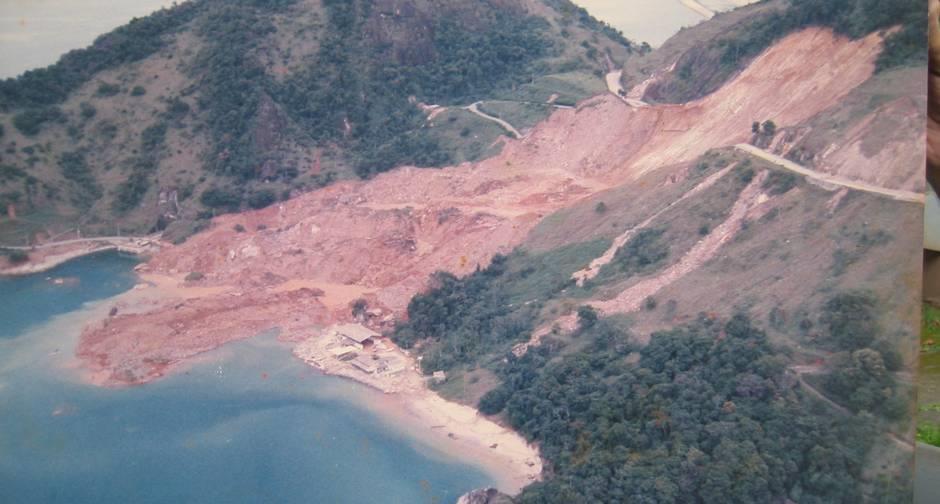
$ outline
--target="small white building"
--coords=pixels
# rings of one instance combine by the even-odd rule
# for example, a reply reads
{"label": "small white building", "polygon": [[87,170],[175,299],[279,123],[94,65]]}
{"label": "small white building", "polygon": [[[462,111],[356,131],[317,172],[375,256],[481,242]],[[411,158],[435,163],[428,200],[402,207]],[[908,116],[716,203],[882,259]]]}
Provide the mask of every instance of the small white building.
{"label": "small white building", "polygon": [[353,346],[360,349],[373,343],[373,338],[379,337],[379,334],[366,327],[359,324],[342,324],[334,326],[333,331],[343,342],[347,346]]}
{"label": "small white building", "polygon": [[350,361],[351,364],[362,371],[368,374],[374,374],[378,369],[378,362],[370,357],[365,355],[359,355]]}

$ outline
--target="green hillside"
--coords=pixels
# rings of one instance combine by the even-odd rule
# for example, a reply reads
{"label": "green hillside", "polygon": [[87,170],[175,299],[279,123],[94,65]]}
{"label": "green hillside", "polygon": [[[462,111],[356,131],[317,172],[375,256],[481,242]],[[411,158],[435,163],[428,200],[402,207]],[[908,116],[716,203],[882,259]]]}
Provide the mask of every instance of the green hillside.
{"label": "green hillside", "polygon": [[[0,167],[0,204],[14,204],[26,219],[40,208],[58,215],[63,227],[80,224],[91,233],[116,229],[143,232],[170,226],[171,235],[182,235],[215,213],[260,206],[343,178],[368,177],[399,165],[442,166],[498,152],[500,129],[473,119],[461,125],[429,123],[421,104],[464,105],[486,98],[513,95],[513,90],[533,82],[562,82],[543,79],[554,74],[579,75],[601,82],[608,58],[621,63],[633,47],[621,35],[563,2],[534,3],[517,0],[456,1],[396,0],[193,0],[134,21],[97,39],[91,47],[66,54],[57,64],[0,82]],[[34,230],[25,221],[0,225],[0,239],[26,240]]]}

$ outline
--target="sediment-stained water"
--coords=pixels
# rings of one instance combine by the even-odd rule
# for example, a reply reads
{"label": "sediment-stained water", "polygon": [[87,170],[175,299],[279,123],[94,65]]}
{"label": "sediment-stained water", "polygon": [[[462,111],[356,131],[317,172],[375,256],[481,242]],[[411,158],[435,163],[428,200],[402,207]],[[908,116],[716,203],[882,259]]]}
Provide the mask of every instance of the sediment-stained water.
{"label": "sediment-stained water", "polygon": [[138,262],[135,258],[112,251],[83,257],[69,262],[51,271],[28,276],[0,278],[0,339],[17,337],[32,325],[40,324],[57,315],[79,309],[84,303],[98,300],[116,295],[131,288],[136,281],[131,268]]}
{"label": "sediment-stained water", "polygon": [[[324,376],[299,361],[270,334],[227,346],[203,356],[187,368],[146,386],[106,390],[85,384],[72,352],[81,326],[90,318],[106,315],[113,303],[108,297],[133,286],[132,261],[112,256],[93,256],[68,264],[47,273],[16,279],[17,289],[9,288],[9,279],[0,288],[0,306],[19,305],[19,330],[0,340],[0,502],[136,503],[157,502],[302,502],[387,503],[454,502],[465,491],[493,484],[490,477],[405,434],[405,430],[370,411],[368,403],[378,394],[346,380]],[[47,281],[47,278],[79,278],[78,286]],[[29,310],[28,306],[63,308]]]}

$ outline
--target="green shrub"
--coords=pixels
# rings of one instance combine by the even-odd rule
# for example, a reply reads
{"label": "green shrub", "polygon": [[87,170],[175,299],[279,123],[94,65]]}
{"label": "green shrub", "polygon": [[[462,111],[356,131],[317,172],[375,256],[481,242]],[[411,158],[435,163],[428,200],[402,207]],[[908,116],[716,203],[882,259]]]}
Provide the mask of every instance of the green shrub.
{"label": "green shrub", "polygon": [[852,351],[867,347],[874,341],[880,330],[874,311],[875,302],[868,294],[856,293],[841,293],[830,298],[824,305],[820,321],[828,330],[827,345],[831,349]]}
{"label": "green shrub", "polygon": [[134,169],[128,177],[117,187],[114,201],[111,207],[118,213],[125,213],[137,207],[150,186],[150,177],[145,169]]}
{"label": "green shrub", "polygon": [[183,279],[187,282],[195,282],[203,280],[205,277],[203,273],[197,271],[193,271],[186,275],[187,276]]}
{"label": "green shrub", "polygon": [[771,120],[766,120],[761,126],[763,134],[767,136],[772,137],[776,134],[777,128],[776,124]]}
{"label": "green shrub", "polygon": [[503,387],[499,387],[489,391],[480,398],[478,405],[479,411],[485,415],[494,415],[499,413],[504,409],[505,405],[509,398],[509,390]]}
{"label": "green shrub", "polygon": [[27,262],[30,258],[28,253],[24,251],[20,250],[11,250],[5,253],[11,264],[21,264]]}
{"label": "green shrub", "polygon": [[109,97],[114,96],[120,93],[121,89],[119,85],[105,82],[101,82],[96,91],[96,95],[100,97]]}
{"label": "green shrub", "polygon": [[213,187],[203,192],[200,197],[200,202],[206,207],[218,209],[235,210],[241,205],[241,197],[240,193],[230,189],[219,187]]}
{"label": "green shrub", "polygon": [[599,317],[597,311],[592,307],[588,305],[583,305],[577,309],[577,315],[578,325],[581,330],[591,329],[597,322]]}
{"label": "green shrub", "polygon": [[44,124],[50,122],[61,122],[65,117],[61,110],[57,107],[48,107],[42,108],[28,109],[13,116],[13,125],[23,134],[29,136],[33,136],[39,133]]}
{"label": "green shrub", "polygon": [[190,112],[190,108],[189,104],[179,98],[175,98],[167,105],[167,115],[172,120],[178,120],[183,118]]}
{"label": "green shrub", "polygon": [[781,195],[791,190],[797,184],[798,176],[792,173],[776,170],[771,172],[762,185],[762,188],[766,190],[772,195]]}
{"label": "green shrub", "polygon": [[60,157],[58,162],[60,170],[64,177],[73,182],[79,187],[80,191],[74,194],[75,203],[85,207],[90,207],[94,202],[102,196],[102,192],[95,178],[87,164],[84,152],[80,151],[64,152]]}
{"label": "green shrub", "polygon": [[629,241],[616,252],[612,262],[621,272],[631,274],[648,271],[654,268],[668,257],[669,251],[668,244],[662,240],[665,230],[661,229],[645,228],[636,233]]}
{"label": "green shrub", "polygon": [[96,115],[97,111],[95,107],[91,104],[87,102],[81,102],[80,105],[80,114],[82,118],[87,120],[92,118]]}
{"label": "green shrub", "polygon": [[351,313],[354,318],[360,318],[364,316],[368,308],[368,303],[366,299],[362,298],[358,298],[350,303]]}
{"label": "green shrub", "polygon": [[268,206],[277,201],[276,193],[272,190],[268,189],[263,189],[254,192],[249,196],[247,202],[250,207],[254,209],[260,209]]}
{"label": "green shrub", "polygon": [[940,447],[940,425],[928,422],[919,422],[916,431],[916,437],[917,441],[934,446]]}
{"label": "green shrub", "polygon": [[130,91],[131,96],[137,97],[142,96],[146,94],[146,90],[143,86],[137,85],[132,88],[131,93]]}

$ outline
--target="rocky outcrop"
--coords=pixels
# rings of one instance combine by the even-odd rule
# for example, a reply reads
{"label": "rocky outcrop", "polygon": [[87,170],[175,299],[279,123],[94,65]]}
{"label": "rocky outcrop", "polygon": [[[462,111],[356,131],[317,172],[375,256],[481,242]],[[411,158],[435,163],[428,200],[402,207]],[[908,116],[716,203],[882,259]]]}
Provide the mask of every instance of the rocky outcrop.
{"label": "rocky outcrop", "polygon": [[486,488],[484,489],[477,489],[463,495],[458,499],[457,504],[512,504],[514,501],[509,496],[502,494],[497,490],[493,488]]}

